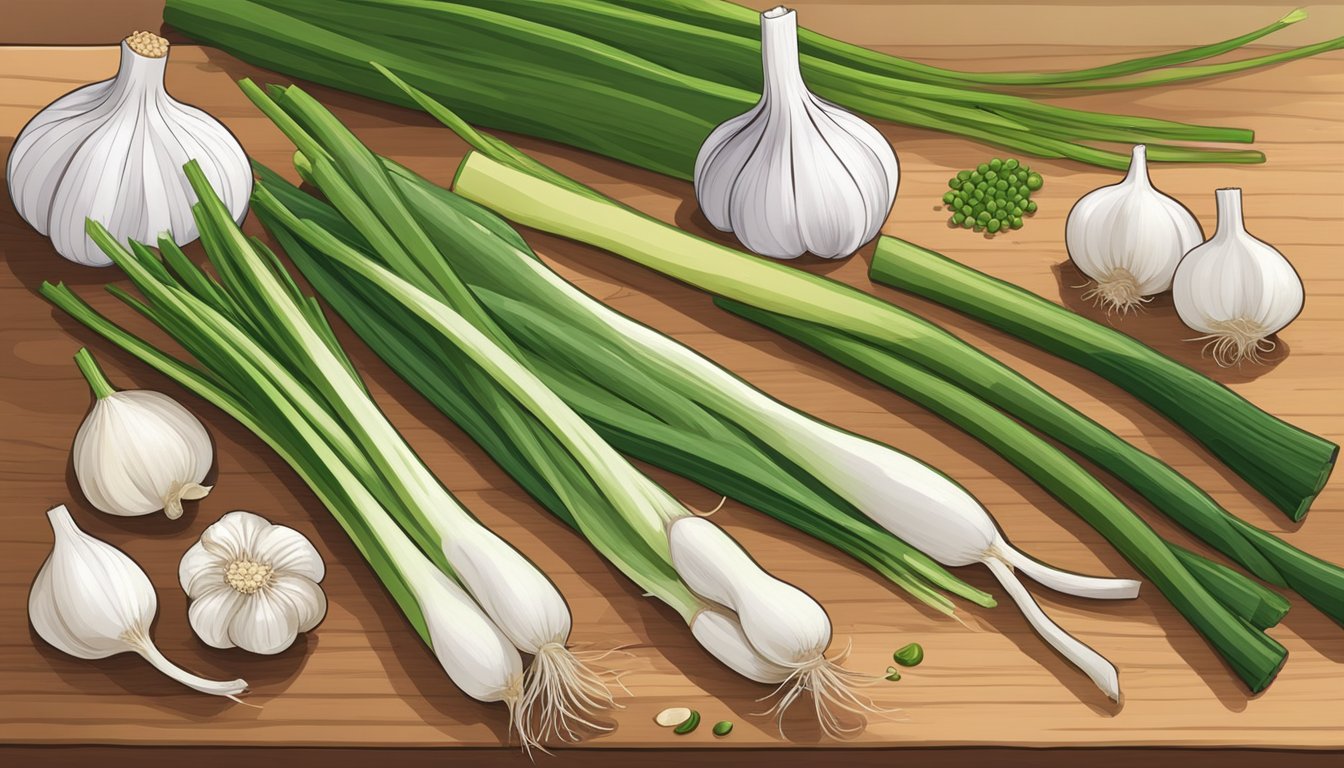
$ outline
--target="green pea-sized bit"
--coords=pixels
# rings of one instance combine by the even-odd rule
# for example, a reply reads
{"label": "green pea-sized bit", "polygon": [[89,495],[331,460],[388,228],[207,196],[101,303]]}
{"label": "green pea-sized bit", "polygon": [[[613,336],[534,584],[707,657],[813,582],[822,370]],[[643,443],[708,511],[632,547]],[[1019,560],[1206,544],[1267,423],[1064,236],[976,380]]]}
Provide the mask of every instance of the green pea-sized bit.
{"label": "green pea-sized bit", "polygon": [[1012,209],[1011,208],[1013,217],[1021,217],[1023,212],[1023,208],[1019,205],[1014,205]]}
{"label": "green pea-sized bit", "polygon": [[1003,163],[1001,159],[997,158],[993,158],[989,163],[990,170],[998,171],[1003,167]]}
{"label": "green pea-sized bit", "polygon": [[943,195],[942,200],[944,204],[948,205],[952,204],[955,197],[952,192],[948,192]]}
{"label": "green pea-sized bit", "polygon": [[1008,184],[1007,180],[1003,179],[999,179],[995,185],[996,189],[1003,191],[1008,189]]}
{"label": "green pea-sized bit", "polygon": [[1011,220],[1010,225],[1012,229],[1020,229],[1023,225],[1023,221],[1020,215],[1015,215]]}
{"label": "green pea-sized bit", "polygon": [[956,225],[960,225],[965,218],[965,214],[958,212],[951,217],[951,222]]}
{"label": "green pea-sized bit", "polygon": [[991,170],[984,174],[985,180],[990,181],[994,181],[998,179],[998,175],[996,171]]}
{"label": "green pea-sized bit", "polygon": [[983,224],[988,222],[991,217],[990,211],[981,211],[976,218],[977,223]]}
{"label": "green pea-sized bit", "polygon": [[970,204],[964,204],[959,208],[959,212],[966,216],[971,216],[974,214],[974,210]]}
{"label": "green pea-sized bit", "polygon": [[697,728],[701,719],[700,713],[695,710],[691,710],[689,717],[679,725],[674,728],[674,733],[681,735],[689,734]]}
{"label": "green pea-sized bit", "polygon": [[1017,169],[1019,166],[1019,162],[1016,158],[1011,158],[1006,160],[1004,164],[1004,168],[1011,171]]}
{"label": "green pea-sized bit", "polygon": [[986,174],[989,170],[989,165],[986,163],[982,163],[977,166],[976,170],[980,175]]}
{"label": "green pea-sized bit", "polygon": [[962,170],[957,173],[956,178],[960,181],[965,181],[971,179],[972,172],[967,170]]}
{"label": "green pea-sized bit", "polygon": [[987,201],[985,206],[987,210],[993,212],[999,207],[999,202],[993,199]]}
{"label": "green pea-sized bit", "polygon": [[963,183],[960,179],[954,177],[948,180],[948,185],[951,189],[956,190],[960,189]]}
{"label": "green pea-sized bit", "polygon": [[1039,190],[1043,185],[1043,179],[1040,174],[1032,173],[1028,177],[1026,183],[1027,187],[1031,190]]}
{"label": "green pea-sized bit", "polygon": [[916,666],[921,663],[924,657],[924,652],[920,643],[909,643],[896,651],[893,655],[895,662],[901,666],[910,667]]}
{"label": "green pea-sized bit", "polygon": [[987,230],[991,233],[994,233],[998,232],[1001,226],[1001,221],[995,218],[990,220],[986,226]]}
{"label": "green pea-sized bit", "polygon": [[716,723],[713,727],[713,734],[718,737],[726,736],[733,730],[733,722],[724,720]]}
{"label": "green pea-sized bit", "polygon": [[886,674],[885,679],[889,681],[899,681],[901,678],[900,672],[895,667],[889,666]]}
{"label": "green pea-sized bit", "polygon": [[974,225],[974,220],[968,216],[961,224],[962,228],[972,228]]}
{"label": "green pea-sized bit", "polygon": [[1025,208],[1026,213],[1035,213],[1038,208],[1036,201],[1028,201],[1028,202]]}
{"label": "green pea-sized bit", "polygon": [[978,233],[979,232],[983,231],[984,227],[984,226],[977,222],[974,227],[974,231]]}

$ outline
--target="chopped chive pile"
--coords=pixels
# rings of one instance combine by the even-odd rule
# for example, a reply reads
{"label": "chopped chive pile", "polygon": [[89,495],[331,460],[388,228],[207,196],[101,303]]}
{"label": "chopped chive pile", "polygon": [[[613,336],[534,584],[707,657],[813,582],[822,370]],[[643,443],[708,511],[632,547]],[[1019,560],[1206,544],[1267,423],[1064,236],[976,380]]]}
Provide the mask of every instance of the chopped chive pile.
{"label": "chopped chive pile", "polygon": [[978,232],[986,231],[992,234],[1009,229],[1020,229],[1023,225],[1023,217],[1032,215],[1037,209],[1037,203],[1029,197],[1043,186],[1043,177],[1015,158],[994,158],[972,170],[962,170],[948,181],[949,191],[942,196],[943,205],[952,212],[949,224]]}

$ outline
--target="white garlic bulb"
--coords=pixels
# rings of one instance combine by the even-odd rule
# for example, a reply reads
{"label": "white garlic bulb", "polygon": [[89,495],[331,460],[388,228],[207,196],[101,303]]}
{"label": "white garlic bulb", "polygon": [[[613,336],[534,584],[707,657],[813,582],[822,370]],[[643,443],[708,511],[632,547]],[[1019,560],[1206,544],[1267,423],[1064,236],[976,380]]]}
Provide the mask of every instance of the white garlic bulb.
{"label": "white garlic bulb", "polygon": [[244,218],[252,184],[249,162],[237,140],[221,123],[197,108],[175,101],[165,91],[164,78],[169,46],[166,40],[149,32],[136,32],[122,42],[119,70],[114,78],[79,88],[59,98],[32,118],[15,140],[7,164],[7,181],[19,216],[48,238],[63,257],[86,266],[106,266],[112,262],[85,234],[85,219],[100,221],[121,243],[131,239],[152,243],[163,232],[170,232],[178,244],[187,244],[199,236],[190,208],[196,199],[181,167],[194,158],[237,222]]}
{"label": "white garlic bulb", "polygon": [[30,621],[40,637],[58,650],[81,659],[99,659],[130,651],[138,653],[164,674],[197,691],[232,698],[246,691],[247,684],[244,680],[211,681],[186,672],[165,658],[149,639],[149,630],[157,612],[157,597],[153,585],[138,565],[118,549],[78,529],[64,504],[47,511],[55,536],[53,551],[43,565],[31,587],[28,607]]}
{"label": "white garlic bulb", "polygon": [[702,144],[695,163],[694,184],[699,205],[709,222],[722,231],[733,232],[748,250],[774,258],[795,258],[809,251],[824,258],[846,257],[877,235],[894,203],[899,177],[897,158],[882,134],[858,117],[813,95],[806,87],[799,68],[796,13],[781,6],[761,13],[761,26],[764,87],[760,100],[751,110],[718,126]]}
{"label": "white garlic bulb", "polygon": [[323,561],[309,540],[292,528],[276,525],[255,514],[242,510],[228,513],[205,530],[197,543],[187,550],[179,564],[179,582],[190,598],[189,623],[197,635],[207,644],[216,648],[238,647],[257,654],[277,654],[289,648],[300,633],[314,629],[326,614],[327,602],[319,583],[326,573]]}
{"label": "white garlic bulb", "polygon": [[95,395],[94,405],[77,432],[73,448],[74,471],[82,491],[94,507],[106,513],[121,516],[140,516],[163,510],[169,519],[177,519],[183,514],[182,501],[204,498],[212,487],[201,485],[213,461],[213,447],[204,426],[185,408],[166,395],[148,390],[115,391],[86,349],[81,349],[75,359]]}
{"label": "white garlic bulb", "polygon": [[1177,266],[1183,255],[1204,239],[1194,215],[1180,203],[1156,189],[1149,178],[1145,145],[1134,146],[1128,173],[1120,183],[1099,188],[1081,198],[1071,210],[1066,223],[1066,244],[1069,256],[1079,270],[1096,283],[1083,297],[1096,300],[1109,310],[1127,312],[1140,306],[1145,299],[1169,289]]}
{"label": "white garlic bulb", "polygon": [[1177,268],[1173,286],[1174,305],[1180,318],[1187,326],[1205,335],[1197,339],[1208,341],[1206,347],[1220,366],[1231,366],[1244,360],[1259,363],[1262,354],[1272,351],[1276,345],[1268,337],[1284,328],[1299,315],[1304,305],[1304,289],[1301,279],[1290,263],[1279,251],[1248,233],[1244,226],[1241,189],[1229,188],[1216,190],[1217,226],[1211,239],[1188,252]]}

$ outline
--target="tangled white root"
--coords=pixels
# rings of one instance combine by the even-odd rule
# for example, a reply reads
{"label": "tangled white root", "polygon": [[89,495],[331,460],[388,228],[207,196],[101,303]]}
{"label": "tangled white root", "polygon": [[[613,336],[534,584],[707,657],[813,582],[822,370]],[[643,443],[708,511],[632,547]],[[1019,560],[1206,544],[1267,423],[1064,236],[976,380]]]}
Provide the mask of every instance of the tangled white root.
{"label": "tangled white root", "polygon": [[1240,318],[1231,320],[1210,322],[1210,326],[1215,332],[1191,340],[1194,341],[1206,341],[1202,352],[1210,355],[1220,367],[1231,367],[1245,361],[1255,364],[1260,364],[1264,362],[1262,355],[1272,352],[1276,347],[1275,343],[1267,338],[1266,328],[1262,324],[1249,319]]}
{"label": "tangled white root", "polygon": [[580,740],[582,730],[607,731],[612,727],[595,721],[598,713],[616,706],[611,693],[599,674],[574,652],[556,641],[545,645],[536,653],[525,674],[522,692],[518,699],[514,725],[526,752],[535,747],[545,750],[540,743],[549,739],[572,742]]}
{"label": "tangled white root", "polygon": [[[788,708],[805,693],[810,692],[815,709],[817,720],[824,734],[837,739],[850,738],[863,732],[869,714],[887,715],[894,711],[877,705],[865,696],[861,695],[854,689],[874,684],[881,678],[846,669],[841,665],[850,652],[848,647],[831,659],[820,657],[798,668],[771,693],[759,701],[778,697],[772,707],[761,715],[774,717],[783,738],[784,734],[783,719]],[[846,714],[853,716],[854,722],[848,725],[841,717]]]}
{"label": "tangled white root", "polygon": [[1137,281],[1131,272],[1120,266],[1096,281],[1090,289],[1083,293],[1081,298],[1085,301],[1091,301],[1102,306],[1107,312],[1116,311],[1123,315],[1141,308],[1143,304],[1151,300],[1141,295]]}

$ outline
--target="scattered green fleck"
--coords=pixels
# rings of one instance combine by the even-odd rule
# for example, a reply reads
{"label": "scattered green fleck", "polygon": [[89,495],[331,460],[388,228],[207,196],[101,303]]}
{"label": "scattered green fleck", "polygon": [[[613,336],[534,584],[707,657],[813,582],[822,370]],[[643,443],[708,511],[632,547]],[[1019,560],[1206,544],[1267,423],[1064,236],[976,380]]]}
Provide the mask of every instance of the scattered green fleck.
{"label": "scattered green fleck", "polygon": [[[902,647],[893,654],[893,658],[897,664],[907,667],[911,667],[916,666],[921,663],[924,657],[924,653],[922,647],[919,643],[911,643]],[[997,226],[993,226],[990,231],[997,229]],[[991,224],[997,225],[998,221]]]}
{"label": "scattered green fleck", "polygon": [[1023,216],[1036,212],[1036,203],[1030,200],[1032,192],[1043,187],[1043,178],[1016,158],[993,158],[987,162],[979,164],[975,169],[958,171],[947,183],[951,191],[944,193],[942,199],[950,214],[949,225],[973,229],[978,232],[986,230],[992,235],[1021,228]]}
{"label": "scattered green fleck", "polygon": [[889,681],[899,681],[901,677],[899,670],[894,667],[890,666],[887,668],[887,672],[885,679]]}
{"label": "scattered green fleck", "polygon": [[691,710],[690,716],[682,723],[674,728],[674,733],[681,735],[689,734],[697,728],[700,722],[701,717],[699,712],[695,710]]}
{"label": "scattered green fleck", "polygon": [[712,730],[714,735],[720,737],[728,735],[733,730],[733,722],[724,720],[718,722],[714,725]]}

